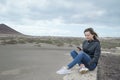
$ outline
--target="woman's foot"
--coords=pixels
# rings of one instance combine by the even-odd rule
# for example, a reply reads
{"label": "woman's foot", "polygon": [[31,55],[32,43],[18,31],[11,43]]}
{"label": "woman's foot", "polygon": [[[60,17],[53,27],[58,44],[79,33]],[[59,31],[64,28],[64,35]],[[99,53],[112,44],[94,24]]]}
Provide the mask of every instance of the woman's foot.
{"label": "woman's foot", "polygon": [[81,67],[79,71],[81,74],[84,74],[88,72],[89,70],[89,69],[85,67]]}
{"label": "woman's foot", "polygon": [[67,74],[71,73],[71,70],[69,69],[66,68],[68,67],[63,67],[55,73],[60,74]]}

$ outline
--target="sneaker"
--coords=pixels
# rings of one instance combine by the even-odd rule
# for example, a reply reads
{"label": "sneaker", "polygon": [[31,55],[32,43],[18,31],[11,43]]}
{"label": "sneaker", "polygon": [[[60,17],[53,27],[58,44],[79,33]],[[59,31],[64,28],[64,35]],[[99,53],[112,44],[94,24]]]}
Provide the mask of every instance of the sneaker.
{"label": "sneaker", "polygon": [[88,72],[89,70],[89,69],[85,67],[81,67],[83,68],[80,68],[79,72],[82,74],[84,74]]}
{"label": "sneaker", "polygon": [[71,70],[70,70],[65,67],[63,67],[55,73],[60,74],[67,74],[71,73]]}

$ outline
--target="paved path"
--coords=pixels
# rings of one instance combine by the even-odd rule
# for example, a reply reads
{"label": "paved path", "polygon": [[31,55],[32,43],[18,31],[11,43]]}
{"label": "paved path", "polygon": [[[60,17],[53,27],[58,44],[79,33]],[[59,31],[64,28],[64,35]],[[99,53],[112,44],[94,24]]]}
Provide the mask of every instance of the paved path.
{"label": "paved path", "polygon": [[62,49],[58,48],[53,48],[48,46],[46,47],[39,47],[35,46],[32,44],[26,44],[20,45],[22,44],[18,44],[16,45],[4,45],[6,46],[0,45],[0,80],[62,80],[62,76],[56,74],[56,71],[62,66],[67,63],[68,59],[67,61],[68,56],[63,55],[71,50]]}

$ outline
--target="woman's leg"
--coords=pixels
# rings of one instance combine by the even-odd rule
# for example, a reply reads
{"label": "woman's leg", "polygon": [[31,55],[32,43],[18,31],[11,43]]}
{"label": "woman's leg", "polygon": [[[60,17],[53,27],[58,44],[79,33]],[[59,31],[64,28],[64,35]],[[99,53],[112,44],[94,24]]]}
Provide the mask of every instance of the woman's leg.
{"label": "woman's leg", "polygon": [[82,51],[80,51],[80,53],[76,56],[72,62],[68,64],[68,68],[70,69],[71,68],[78,63],[79,64],[83,63],[86,67],[87,64],[91,59],[87,54]]}
{"label": "woman's leg", "polygon": [[79,54],[74,50],[72,51],[70,52],[72,53],[70,53],[73,59]]}
{"label": "woman's leg", "polygon": [[95,63],[91,65],[87,64],[89,63],[91,59],[88,54],[84,53],[84,55],[87,57],[83,57],[82,62],[85,66],[86,67],[90,70],[94,70],[96,68],[96,64]]}
{"label": "woman's leg", "polygon": [[[73,59],[79,54],[74,50],[72,51],[71,51],[70,55],[71,55]],[[78,63],[79,67],[81,63]]]}
{"label": "woman's leg", "polygon": [[55,73],[60,74],[66,74],[71,73],[71,70],[68,70],[78,63],[80,64],[84,64],[86,67],[86,65],[91,59],[87,54],[82,51],[81,50],[79,54],[75,54],[78,53],[76,51],[72,51],[71,54],[71,56],[75,59],[69,64],[67,65],[69,66],[62,68]]}

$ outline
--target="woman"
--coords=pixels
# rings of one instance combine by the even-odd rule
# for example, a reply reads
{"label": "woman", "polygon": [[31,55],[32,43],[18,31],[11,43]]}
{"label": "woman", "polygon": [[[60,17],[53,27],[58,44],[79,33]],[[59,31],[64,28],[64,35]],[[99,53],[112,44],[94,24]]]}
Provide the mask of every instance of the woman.
{"label": "woman", "polygon": [[78,54],[75,50],[71,51],[71,55],[73,59],[73,61],[67,65],[68,66],[62,68],[55,73],[60,74],[66,74],[71,73],[71,68],[75,66],[77,63],[80,67],[79,72],[82,73],[86,73],[89,69],[90,71],[95,69],[98,63],[99,58],[101,53],[101,48],[99,40],[97,38],[98,36],[96,32],[91,28],[87,28],[86,30],[85,28],[84,34],[86,39],[83,43],[82,45],[82,49],[79,48],[80,52]]}

